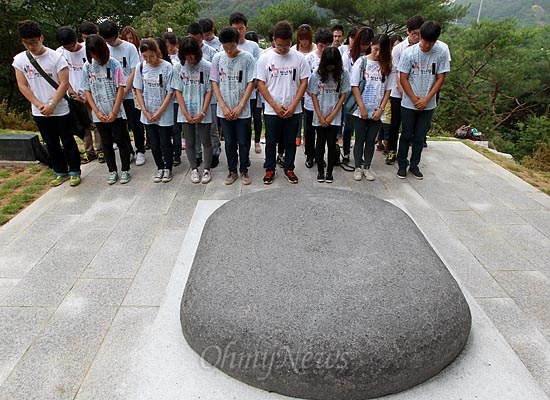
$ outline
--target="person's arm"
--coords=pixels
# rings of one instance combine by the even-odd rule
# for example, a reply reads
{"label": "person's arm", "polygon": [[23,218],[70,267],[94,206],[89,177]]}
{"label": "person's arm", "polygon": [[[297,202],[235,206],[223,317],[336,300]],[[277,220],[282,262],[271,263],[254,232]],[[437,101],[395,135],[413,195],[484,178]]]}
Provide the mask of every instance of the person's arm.
{"label": "person's arm", "polygon": [[221,91],[219,87],[219,83],[215,81],[211,81],[212,86],[214,93],[216,96],[218,103],[218,107],[220,107],[224,116],[225,119],[230,120],[234,120],[232,111],[226,104],[221,93]]}
{"label": "person's arm", "polygon": [[362,94],[358,86],[352,86],[352,92],[357,104],[360,111],[361,119],[367,119],[368,115],[368,111],[362,99]]}
{"label": "person's arm", "polygon": [[419,97],[418,103],[415,103],[415,107],[419,110],[423,110],[428,104],[431,100],[440,90],[444,83],[447,74],[437,74],[434,84],[427,95],[424,97]]}
{"label": "person's arm", "polygon": [[385,90],[383,99],[379,107],[375,109],[374,113],[373,114],[372,119],[376,121],[380,120],[390,96],[391,90]]}
{"label": "person's arm", "polygon": [[213,91],[209,90],[205,93],[204,99],[203,106],[201,110],[198,114],[194,116],[194,120],[196,123],[200,123],[206,115],[210,106],[212,96],[212,92]]}
{"label": "person's arm", "polygon": [[346,96],[346,93],[341,93],[337,103],[334,107],[330,114],[326,117],[327,125],[327,126],[331,124],[336,117],[338,115],[341,113],[341,109],[345,100]]}
{"label": "person's arm", "polygon": [[112,111],[110,112],[106,121],[108,123],[110,123],[116,120],[118,114],[123,100],[125,96],[125,87],[120,85],[117,89],[115,102]]}
{"label": "person's arm", "polygon": [[140,107],[142,112],[148,120],[151,120],[152,115],[148,112],[144,102],[143,93],[142,89],[137,89],[136,87],[134,91],[135,95],[135,99]]}
{"label": "person's arm", "polygon": [[319,102],[316,93],[308,92],[309,96],[311,97],[315,112],[317,115],[319,119],[321,126],[325,127],[329,125],[326,121],[324,116],[320,108]]}
{"label": "person's arm", "polygon": [[21,93],[31,104],[40,109],[44,105],[36,97],[30,88],[23,72],[18,69],[15,69],[16,80],[17,82],[18,88]]}
{"label": "person's arm", "polygon": [[238,118],[246,104],[248,102],[253,89],[254,89],[254,81],[250,81],[247,85],[247,86],[243,95],[237,106],[232,110],[234,118],[234,119],[238,119]]}
{"label": "person's arm", "polygon": [[102,113],[97,106],[97,105],[94,100],[92,94],[90,90],[85,90],[85,94],[86,100],[93,112],[100,120],[100,121],[104,123],[107,122],[108,116]]}
{"label": "person's arm", "polygon": [[295,97],[291,103],[286,109],[283,114],[283,118],[289,118],[293,116],[296,109],[299,104],[300,104],[308,85],[308,78],[304,78],[300,80],[300,85],[297,92]]}
{"label": "person's arm", "polygon": [[266,84],[267,83],[260,79],[258,81],[258,89],[260,93],[264,99],[273,109],[279,117],[283,117],[285,110],[282,105],[275,102],[268,89]]}
{"label": "person's arm", "polygon": [[193,124],[196,122],[193,120],[193,116],[190,115],[185,105],[185,101],[182,93],[180,90],[176,90],[175,93],[176,98],[180,109],[181,109],[183,115],[189,124]]}
{"label": "person's arm", "polygon": [[160,107],[152,116],[152,121],[156,121],[160,120],[160,119],[166,110],[168,106],[172,104],[173,94],[174,93],[166,93],[164,100]]}
{"label": "person's arm", "polygon": [[124,98],[127,94],[127,93],[133,89],[133,84],[135,73],[135,67],[131,69],[131,72],[126,82],[126,86],[124,89]]}

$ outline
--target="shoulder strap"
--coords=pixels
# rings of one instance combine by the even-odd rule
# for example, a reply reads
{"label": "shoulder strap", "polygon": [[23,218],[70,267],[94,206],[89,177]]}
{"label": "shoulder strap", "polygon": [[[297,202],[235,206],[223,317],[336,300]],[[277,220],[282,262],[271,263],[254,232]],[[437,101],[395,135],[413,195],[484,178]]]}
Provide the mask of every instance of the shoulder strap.
{"label": "shoulder strap", "polygon": [[30,52],[31,51],[26,51],[26,54],[30,62],[33,66],[40,74],[50,85],[56,89],[59,87],[58,83],[57,83],[47,74],[45,72],[42,68],[38,63],[36,59],[34,58]]}

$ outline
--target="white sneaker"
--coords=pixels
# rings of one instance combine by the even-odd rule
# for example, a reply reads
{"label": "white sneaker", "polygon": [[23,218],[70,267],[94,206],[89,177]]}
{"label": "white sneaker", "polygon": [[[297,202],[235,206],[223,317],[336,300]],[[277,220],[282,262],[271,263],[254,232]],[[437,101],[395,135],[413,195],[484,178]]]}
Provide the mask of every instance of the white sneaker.
{"label": "white sneaker", "polygon": [[161,182],[164,175],[164,171],[163,169],[159,169],[154,177],[154,181],[155,183],[159,183]]}
{"label": "white sneaker", "polygon": [[115,142],[113,142],[113,146],[112,144],[113,150],[117,150],[118,148],[117,143]]}
{"label": "white sneaker", "polygon": [[207,169],[206,168],[203,172],[203,176],[201,182],[202,184],[206,184],[210,182],[211,180],[211,174],[209,170]]}
{"label": "white sneaker", "polygon": [[198,169],[193,169],[191,173],[191,182],[195,184],[200,182],[201,180],[200,175]]}
{"label": "white sneaker", "polygon": [[365,167],[363,171],[365,177],[367,181],[373,181],[375,180],[375,176],[373,174],[370,169],[370,167]]}
{"label": "white sneaker", "polygon": [[137,152],[136,159],[136,166],[140,166],[145,164],[146,160],[144,154],[140,152]]}
{"label": "white sneaker", "polygon": [[173,174],[172,176],[172,171],[169,169],[164,169],[164,175],[162,179],[162,182],[165,183],[170,182],[172,180]]}
{"label": "white sneaker", "polygon": [[136,157],[134,153],[130,153],[130,163],[136,160]]}
{"label": "white sneaker", "polygon": [[361,167],[356,167],[354,173],[354,180],[359,181],[363,180],[362,179],[363,174],[362,169]]}

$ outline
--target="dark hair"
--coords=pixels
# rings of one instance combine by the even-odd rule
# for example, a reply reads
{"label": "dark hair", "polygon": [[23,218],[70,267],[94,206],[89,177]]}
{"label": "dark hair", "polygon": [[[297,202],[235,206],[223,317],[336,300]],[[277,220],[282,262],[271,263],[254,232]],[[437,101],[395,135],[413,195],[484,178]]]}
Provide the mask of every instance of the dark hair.
{"label": "dark hair", "polygon": [[100,24],[98,28],[99,34],[100,35],[105,39],[109,39],[118,37],[118,28],[117,24],[112,21],[108,20],[106,20]]}
{"label": "dark hair", "polygon": [[72,28],[68,27],[61,27],[56,30],[55,36],[58,43],[62,46],[64,46],[72,44],[77,42],[77,37],[76,33]]}
{"label": "dark hair", "polygon": [[332,32],[336,31],[340,31],[344,32],[344,28],[341,24],[337,24],[333,26],[331,30]]}
{"label": "dark hair", "polygon": [[273,29],[270,29],[268,32],[268,36],[270,43],[274,41],[274,36]]}
{"label": "dark hair", "polygon": [[153,51],[156,55],[158,58],[162,58],[162,53],[158,46],[158,45],[155,39],[151,38],[146,38],[141,40],[139,48],[140,52],[142,53],[146,51]]}
{"label": "dark hair", "polygon": [[382,72],[383,76],[387,77],[390,75],[392,67],[391,52],[391,43],[388,34],[376,34],[372,40],[371,45],[379,44],[380,48],[379,59],[380,68]]}
{"label": "dark hair", "polygon": [[245,25],[243,26],[247,26],[248,20],[248,18],[243,14],[239,12],[234,12],[236,13],[232,13],[229,18],[229,25],[237,24],[242,23]]}
{"label": "dark hair", "polygon": [[[374,32],[371,28],[363,27],[357,30],[350,52],[353,62],[355,62],[361,55],[361,44],[371,43],[374,36]],[[366,53],[366,54],[370,54],[370,46]]]}
{"label": "dark hair", "polygon": [[259,42],[259,38],[258,34],[254,31],[247,31],[245,34],[245,39],[253,41],[257,43]]}
{"label": "dark hair", "polygon": [[397,34],[394,34],[389,37],[391,45],[393,46],[394,43],[398,40],[400,42],[404,41],[403,40],[401,36]]}
{"label": "dark hair", "polygon": [[429,42],[436,42],[441,34],[441,27],[439,23],[435,21],[427,21],[422,24],[420,31],[420,38]]}
{"label": "dark hair", "polygon": [[133,43],[138,50],[140,41],[139,36],[137,32],[133,27],[129,26],[125,26],[121,31],[121,35],[123,40],[127,40],[125,38],[129,33],[132,37],[133,41],[132,45]]}
{"label": "dark hair", "polygon": [[[335,47],[330,46],[325,48],[321,56],[321,57],[318,69],[318,73],[320,77],[321,82],[326,83],[329,78],[329,74],[332,74],[333,78],[336,83],[340,83],[342,75],[343,68],[342,57],[340,51]],[[327,67],[332,65],[336,68],[334,70],[329,72]]]}
{"label": "dark hair", "polygon": [[287,40],[292,39],[292,27],[291,25],[288,21],[284,20],[276,23],[273,29],[273,35],[274,39],[280,38],[279,39]]}
{"label": "dark hair", "polygon": [[205,33],[204,32],[200,24],[196,22],[192,22],[194,23],[189,24],[187,29],[187,33],[191,35],[196,35],[200,34],[201,36]]}
{"label": "dark hair", "polygon": [[178,57],[182,65],[185,65],[185,55],[194,55],[197,63],[201,61],[202,57],[202,50],[197,40],[192,36],[188,36],[181,39],[179,48],[178,53]]}
{"label": "dark hair", "polygon": [[99,64],[104,65],[108,62],[110,58],[110,54],[108,46],[103,37],[97,34],[92,34],[87,37],[85,42],[86,56],[89,63],[92,63],[92,54],[99,59]]}
{"label": "dark hair", "polygon": [[360,27],[354,26],[349,29],[351,30],[349,30],[344,44],[349,45],[350,38],[354,38],[359,28]]}
{"label": "dark hair", "polygon": [[166,42],[170,43],[172,45],[178,45],[178,39],[175,33],[171,32],[166,32],[162,35],[162,39]]}
{"label": "dark hair", "polygon": [[233,43],[231,42],[237,43],[239,42],[240,36],[239,32],[234,28],[232,27],[225,27],[220,31],[219,35],[219,39],[222,44],[227,43]]}
{"label": "dark hair", "polygon": [[296,50],[300,51],[301,46],[300,41],[303,40],[307,40],[309,44],[308,49],[305,50],[309,50],[313,41],[313,32],[311,26],[307,24],[303,24],[298,27],[298,28],[296,32]]}
{"label": "dark hair", "polygon": [[331,44],[333,41],[333,36],[331,31],[330,31],[326,28],[319,28],[315,33],[315,37],[314,39],[315,43]]}
{"label": "dark hair", "polygon": [[214,24],[212,20],[208,18],[203,18],[198,21],[198,22],[201,26],[203,30],[203,32],[209,32],[214,30]]}
{"label": "dark hair", "polygon": [[166,42],[160,37],[156,37],[155,40],[162,55],[162,59],[170,63],[171,63],[171,59],[168,53],[168,48],[167,50]]}
{"label": "dark hair", "polygon": [[421,16],[415,15],[417,16],[410,17],[407,21],[407,29],[408,31],[412,31],[416,30],[420,28],[424,22],[424,20]]}
{"label": "dark hair", "polygon": [[90,21],[82,21],[79,26],[79,30],[81,34],[89,35],[98,33],[98,28],[96,24]]}
{"label": "dark hair", "polygon": [[29,20],[25,20],[18,23],[18,34],[21,39],[26,39],[41,38],[42,34],[39,24],[37,22]]}

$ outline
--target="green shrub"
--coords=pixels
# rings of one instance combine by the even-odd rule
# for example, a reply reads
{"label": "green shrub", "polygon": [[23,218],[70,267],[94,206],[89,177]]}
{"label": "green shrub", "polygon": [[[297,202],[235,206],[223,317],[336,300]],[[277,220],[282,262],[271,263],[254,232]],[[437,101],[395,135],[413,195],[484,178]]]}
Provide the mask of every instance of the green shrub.
{"label": "green shrub", "polygon": [[28,131],[36,132],[38,130],[36,125],[28,113],[19,113],[13,110],[9,110],[7,106],[7,102],[1,100],[0,105],[0,129],[8,129]]}

